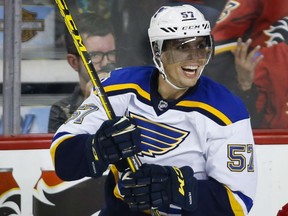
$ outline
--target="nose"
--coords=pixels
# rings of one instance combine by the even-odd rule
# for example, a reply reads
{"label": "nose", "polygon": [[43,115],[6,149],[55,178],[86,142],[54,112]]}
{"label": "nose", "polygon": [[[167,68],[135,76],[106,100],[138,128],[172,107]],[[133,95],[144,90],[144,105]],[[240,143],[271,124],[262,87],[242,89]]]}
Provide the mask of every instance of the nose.
{"label": "nose", "polygon": [[205,50],[199,49],[191,49],[189,52],[189,58],[192,59],[202,58],[206,58],[206,54]]}

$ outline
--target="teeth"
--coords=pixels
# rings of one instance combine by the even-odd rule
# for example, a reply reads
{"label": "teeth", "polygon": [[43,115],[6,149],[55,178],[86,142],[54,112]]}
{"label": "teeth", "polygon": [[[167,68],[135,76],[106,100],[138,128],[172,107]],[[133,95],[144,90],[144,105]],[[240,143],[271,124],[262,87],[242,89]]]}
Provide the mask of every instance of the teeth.
{"label": "teeth", "polygon": [[197,70],[198,66],[184,66],[183,69],[190,70]]}

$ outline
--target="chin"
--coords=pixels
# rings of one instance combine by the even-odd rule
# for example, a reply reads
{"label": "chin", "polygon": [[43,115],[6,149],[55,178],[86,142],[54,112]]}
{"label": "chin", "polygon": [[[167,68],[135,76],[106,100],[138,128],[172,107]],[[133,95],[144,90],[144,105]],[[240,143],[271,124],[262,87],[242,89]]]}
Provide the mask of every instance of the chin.
{"label": "chin", "polygon": [[186,87],[187,86],[188,87],[192,87],[196,85],[197,81],[192,81],[194,82],[187,83]]}

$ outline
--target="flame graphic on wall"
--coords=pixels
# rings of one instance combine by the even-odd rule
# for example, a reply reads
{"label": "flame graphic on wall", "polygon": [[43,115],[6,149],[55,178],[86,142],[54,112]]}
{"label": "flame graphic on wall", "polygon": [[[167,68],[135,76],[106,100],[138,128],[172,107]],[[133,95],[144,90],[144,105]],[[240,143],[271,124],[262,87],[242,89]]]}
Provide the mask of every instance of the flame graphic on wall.
{"label": "flame graphic on wall", "polygon": [[65,182],[58,178],[54,171],[42,171],[42,175],[37,182],[34,188],[33,195],[33,216],[44,216],[59,215],[63,216],[67,215],[72,216],[90,216],[99,210],[103,206],[104,200],[103,189],[105,177],[97,179],[85,178],[75,181]]}
{"label": "flame graphic on wall", "polygon": [[50,195],[57,194],[70,188],[88,179],[89,178],[85,178],[75,181],[71,181],[69,182],[63,181],[56,175],[54,171],[43,171],[41,176],[37,183],[36,183],[33,194],[35,198],[36,198],[40,201],[48,205],[54,206],[56,204],[46,198]]}
{"label": "flame graphic on wall", "polygon": [[18,188],[13,188],[9,190],[8,190],[1,194],[0,195],[0,215],[11,216],[21,215],[21,196],[20,189]]}

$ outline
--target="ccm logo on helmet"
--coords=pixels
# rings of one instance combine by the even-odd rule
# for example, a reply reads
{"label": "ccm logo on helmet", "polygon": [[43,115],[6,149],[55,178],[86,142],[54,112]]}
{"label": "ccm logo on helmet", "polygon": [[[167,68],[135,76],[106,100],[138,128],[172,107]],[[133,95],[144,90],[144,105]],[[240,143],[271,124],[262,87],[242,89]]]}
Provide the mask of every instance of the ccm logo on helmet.
{"label": "ccm logo on helmet", "polygon": [[203,29],[201,28],[205,29],[209,28],[209,24],[204,24],[200,25],[194,25],[184,26],[183,25],[182,30],[190,30],[199,29]]}

